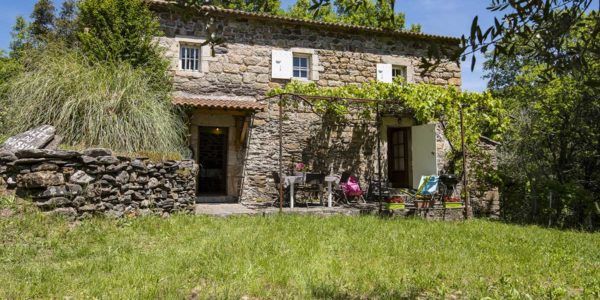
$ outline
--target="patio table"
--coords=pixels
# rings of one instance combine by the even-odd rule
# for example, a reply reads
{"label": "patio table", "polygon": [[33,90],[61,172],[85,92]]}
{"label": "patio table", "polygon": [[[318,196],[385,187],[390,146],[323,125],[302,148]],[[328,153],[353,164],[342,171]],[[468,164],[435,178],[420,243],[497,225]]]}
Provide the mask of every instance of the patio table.
{"label": "patio table", "polygon": [[339,177],[337,176],[330,175],[325,177],[325,182],[327,182],[328,194],[328,207],[332,207],[333,194],[332,187],[333,183],[339,181]]}
{"label": "patio table", "polygon": [[284,181],[286,185],[290,186],[290,208],[294,208],[294,187],[296,183],[300,183],[304,181],[304,176],[302,175],[288,175],[290,176],[285,176],[285,181]]}

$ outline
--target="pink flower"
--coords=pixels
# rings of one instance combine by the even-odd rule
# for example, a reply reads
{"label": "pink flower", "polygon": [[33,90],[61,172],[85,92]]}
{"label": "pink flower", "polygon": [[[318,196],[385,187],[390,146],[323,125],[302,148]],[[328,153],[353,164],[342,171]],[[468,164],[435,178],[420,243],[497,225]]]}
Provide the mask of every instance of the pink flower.
{"label": "pink flower", "polygon": [[305,168],[305,164],[300,162],[301,163],[297,163],[295,167],[297,171],[301,171]]}

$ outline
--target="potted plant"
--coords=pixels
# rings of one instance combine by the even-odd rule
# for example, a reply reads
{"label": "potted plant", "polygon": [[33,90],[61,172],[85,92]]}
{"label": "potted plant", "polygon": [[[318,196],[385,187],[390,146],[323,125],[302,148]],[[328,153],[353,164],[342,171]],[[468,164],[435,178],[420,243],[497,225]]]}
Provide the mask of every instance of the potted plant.
{"label": "potted plant", "polygon": [[455,197],[447,196],[445,197],[444,198],[444,208],[463,208],[463,203],[459,197]]}
{"label": "potted plant", "polygon": [[418,197],[414,200],[414,204],[416,208],[421,209],[429,208],[433,207],[433,205],[435,201],[429,198],[423,198],[416,196]]}
{"label": "potted plant", "polygon": [[385,204],[385,208],[390,211],[399,210],[404,210],[405,208],[405,200],[403,196],[393,196],[387,200]]}
{"label": "potted plant", "polygon": [[300,162],[298,163],[296,163],[294,169],[294,174],[297,175],[304,175],[308,168],[307,167],[304,163]]}

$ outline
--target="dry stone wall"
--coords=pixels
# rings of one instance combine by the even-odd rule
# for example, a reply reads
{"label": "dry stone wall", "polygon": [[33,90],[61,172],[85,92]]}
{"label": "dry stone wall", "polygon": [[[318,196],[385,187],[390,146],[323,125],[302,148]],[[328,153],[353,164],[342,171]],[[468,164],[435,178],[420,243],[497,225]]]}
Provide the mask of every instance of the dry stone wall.
{"label": "dry stone wall", "polygon": [[196,176],[199,167],[192,161],[172,161],[152,162],[144,158],[132,158],[113,155],[111,151],[106,149],[89,149],[82,152],[72,151],[31,149],[14,152],[0,151],[0,189],[15,190],[18,196],[32,199],[35,205],[42,210],[72,217],[83,217],[96,214],[103,214],[114,217],[120,217],[126,215],[167,214],[192,210],[195,202]]}

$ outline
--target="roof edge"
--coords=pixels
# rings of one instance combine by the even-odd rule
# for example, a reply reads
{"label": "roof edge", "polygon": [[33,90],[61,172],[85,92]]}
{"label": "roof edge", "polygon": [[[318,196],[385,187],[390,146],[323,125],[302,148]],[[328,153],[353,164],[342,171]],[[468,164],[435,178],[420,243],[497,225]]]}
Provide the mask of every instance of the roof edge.
{"label": "roof edge", "polygon": [[[361,31],[364,33],[373,33],[390,36],[401,36],[407,38],[460,44],[460,38],[456,37],[413,32],[400,30],[392,30],[373,27],[321,21],[295,18],[284,16],[273,15],[265,13],[248,12],[239,10],[223,8],[205,5],[200,7],[200,11],[209,12],[225,15],[237,16],[263,20],[277,21],[285,23],[310,26],[325,26],[330,29],[352,31]],[[170,0],[146,0],[151,6],[166,7],[176,5],[176,3]]]}

